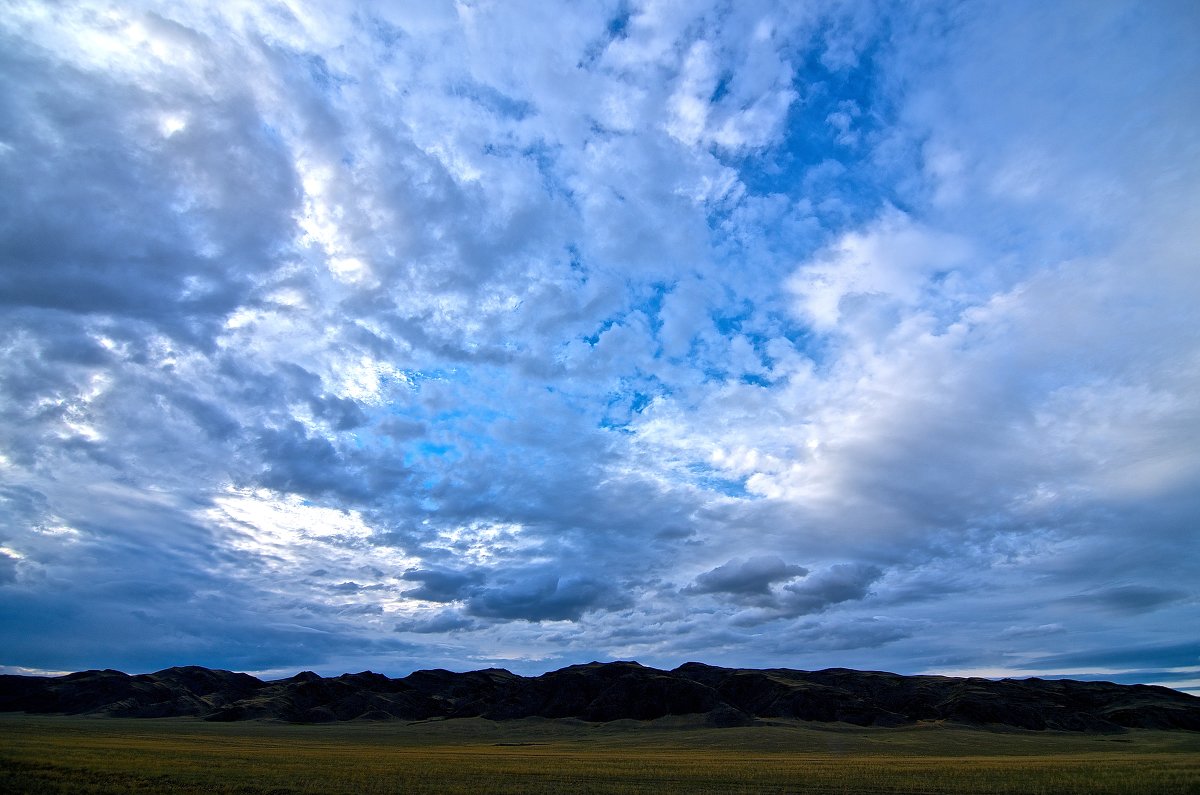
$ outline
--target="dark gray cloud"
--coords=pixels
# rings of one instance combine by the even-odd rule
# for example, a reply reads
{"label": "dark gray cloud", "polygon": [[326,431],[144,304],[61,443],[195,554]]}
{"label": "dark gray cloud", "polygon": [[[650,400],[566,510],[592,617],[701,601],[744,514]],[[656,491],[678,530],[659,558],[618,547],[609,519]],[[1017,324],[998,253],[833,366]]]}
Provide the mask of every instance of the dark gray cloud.
{"label": "dark gray cloud", "polygon": [[1062,654],[1041,656],[1022,664],[1022,668],[1049,670],[1057,668],[1078,669],[1090,666],[1097,668],[1124,667],[1152,670],[1200,666],[1200,643],[1191,640],[1181,643],[1128,646],[1120,648],[1089,648]]}
{"label": "dark gray cloud", "polygon": [[406,572],[401,576],[404,580],[422,583],[419,587],[403,591],[404,595],[416,599],[435,602],[450,602],[462,599],[483,582],[483,574],[477,571],[459,571],[419,569]]}
{"label": "dark gray cloud", "polygon": [[18,528],[42,525],[49,511],[49,500],[45,494],[28,486],[4,484],[0,484],[0,516],[3,520],[0,526],[6,529],[0,532],[0,539],[7,540],[5,533],[14,531]]}
{"label": "dark gray cloud", "polygon": [[563,577],[547,574],[532,574],[520,580],[480,589],[466,601],[466,610],[470,615],[482,618],[516,619],[534,622],[545,621],[578,620],[586,613],[597,610],[613,610],[628,604],[628,598],[611,584],[587,577]]}
{"label": "dark gray cloud", "polygon": [[1106,588],[1071,597],[1069,601],[1075,604],[1094,606],[1121,613],[1132,614],[1145,613],[1189,597],[1190,593],[1181,589],[1159,587],[1146,585],[1125,584]]}
{"label": "dark gray cloud", "polygon": [[797,652],[812,651],[837,651],[878,649],[890,643],[915,636],[930,628],[920,622],[896,621],[873,617],[862,617],[833,624],[803,624],[792,631],[796,634],[786,644]]}
{"label": "dark gray cloud", "polygon": [[311,497],[330,495],[352,501],[369,497],[362,478],[352,465],[327,438],[321,435],[311,435],[301,423],[292,421],[285,428],[264,430],[261,434],[257,446],[265,466],[257,479],[262,485],[282,492],[302,494]]}
{"label": "dark gray cloud", "polygon": [[468,630],[479,626],[477,622],[463,616],[453,611],[446,611],[427,618],[409,620],[398,623],[395,627],[395,631],[431,635]]}
{"label": "dark gray cloud", "polygon": [[861,600],[868,595],[870,587],[883,576],[883,571],[876,566],[854,563],[841,563],[812,575],[799,582],[785,585],[781,597],[782,610],[790,615],[804,615],[821,612],[835,605],[851,601]]}
{"label": "dark gray cloud", "polygon": [[1004,638],[1029,638],[1061,634],[1067,631],[1065,626],[1061,624],[1056,623],[1052,624],[1044,624],[1036,626],[1015,626],[1004,629],[999,635]]}
{"label": "dark gray cloud", "polygon": [[7,552],[0,552],[0,584],[14,582],[17,577],[17,572],[18,558]]}
{"label": "dark gray cloud", "polygon": [[685,588],[685,592],[698,594],[717,593],[745,596],[769,595],[773,585],[808,574],[808,570],[801,566],[787,563],[777,556],[757,556],[745,560],[735,559],[697,576],[693,584]]}
{"label": "dark gray cloud", "polygon": [[[222,318],[254,297],[259,276],[275,268],[277,248],[288,238],[298,199],[293,166],[278,141],[266,132],[250,98],[232,82],[206,98],[181,85],[147,89],[101,71],[87,71],[61,62],[47,68],[48,54],[32,44],[8,37],[1,67],[14,91],[6,92],[5,125],[0,131],[10,155],[0,159],[0,174],[13,189],[5,193],[0,231],[0,299],[4,305],[135,319],[192,344],[209,346]],[[208,112],[190,117],[186,128],[165,138],[157,132],[162,116],[176,106],[207,105]]]}

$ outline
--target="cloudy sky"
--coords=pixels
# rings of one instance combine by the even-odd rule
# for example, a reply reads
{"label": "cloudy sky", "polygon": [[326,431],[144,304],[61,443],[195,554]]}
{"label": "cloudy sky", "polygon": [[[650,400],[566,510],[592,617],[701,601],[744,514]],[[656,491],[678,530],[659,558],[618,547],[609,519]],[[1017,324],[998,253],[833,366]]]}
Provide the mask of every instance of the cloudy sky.
{"label": "cloudy sky", "polygon": [[931,2],[662,1],[101,3],[15,0],[0,19],[0,663],[7,672],[204,665],[269,674],[503,666],[527,675],[590,659],[808,668],[835,666],[993,676],[1063,674],[1200,688],[1200,7],[1190,0]]}

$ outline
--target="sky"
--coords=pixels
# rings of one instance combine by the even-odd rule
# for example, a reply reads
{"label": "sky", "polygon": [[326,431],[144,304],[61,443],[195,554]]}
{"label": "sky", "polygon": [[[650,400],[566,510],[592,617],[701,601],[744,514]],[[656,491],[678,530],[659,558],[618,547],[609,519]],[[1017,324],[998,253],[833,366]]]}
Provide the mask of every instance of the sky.
{"label": "sky", "polygon": [[741,0],[367,2],[11,2],[0,20],[0,667],[11,674],[110,668],[139,673],[185,663],[272,675],[501,667],[529,675],[588,660],[632,659],[666,669],[690,660],[740,667],[852,668],[981,676],[1061,676],[1158,683],[1200,693],[1200,39],[1200,6],[1190,0],[844,2]]}

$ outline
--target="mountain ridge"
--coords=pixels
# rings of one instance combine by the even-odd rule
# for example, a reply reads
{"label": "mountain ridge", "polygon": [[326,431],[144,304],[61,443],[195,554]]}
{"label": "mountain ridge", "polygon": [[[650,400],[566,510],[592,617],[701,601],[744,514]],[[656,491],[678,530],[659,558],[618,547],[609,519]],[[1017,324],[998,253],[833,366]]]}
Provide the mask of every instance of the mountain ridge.
{"label": "mountain ridge", "polygon": [[211,721],[267,720],[300,723],[384,720],[566,718],[603,722],[625,719],[650,720],[671,715],[699,715],[715,727],[746,725],[775,718],[848,723],[863,726],[903,726],[927,720],[1039,730],[1118,732],[1133,728],[1200,730],[1200,698],[1159,686],[1039,678],[994,680],[833,668],[818,670],[724,668],[691,661],[669,671],[647,667],[633,661],[590,662],[527,678],[498,667],[461,673],[440,669],[419,670],[398,679],[369,671],[324,678],[308,670],[282,680],[261,680],[248,674],[196,666],[173,667],[152,673],[131,675],[110,669],[83,671],[57,677],[0,675],[0,712],[53,713],[121,717],[193,717]]}

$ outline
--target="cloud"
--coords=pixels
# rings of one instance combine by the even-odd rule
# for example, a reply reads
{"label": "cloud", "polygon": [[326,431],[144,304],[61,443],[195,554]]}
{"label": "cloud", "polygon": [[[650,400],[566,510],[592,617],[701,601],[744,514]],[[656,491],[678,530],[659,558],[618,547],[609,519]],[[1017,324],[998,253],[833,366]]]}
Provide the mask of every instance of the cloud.
{"label": "cloud", "polygon": [[1059,634],[1063,633],[1067,631],[1066,627],[1061,624],[1045,624],[1036,626],[1014,626],[1004,629],[1001,633],[1001,637],[1008,638],[1025,638]]}
{"label": "cloud", "polygon": [[1107,588],[1071,597],[1070,601],[1078,604],[1096,606],[1119,613],[1138,614],[1148,612],[1168,604],[1187,598],[1189,594],[1184,590],[1142,585],[1127,584]]}
{"label": "cloud", "polygon": [[861,600],[868,595],[870,586],[884,575],[880,568],[866,564],[844,563],[838,564],[798,582],[784,585],[782,598],[783,610],[790,615],[806,615],[821,612],[833,606],[844,602]]}
{"label": "cloud", "polygon": [[586,577],[561,578],[554,575],[533,575],[518,581],[480,589],[466,601],[466,610],[470,615],[482,618],[518,619],[528,621],[552,621],[577,620],[588,612],[599,609],[614,610],[627,603],[627,599],[609,584]]}
{"label": "cloud", "polygon": [[20,557],[12,551],[6,549],[0,548],[0,583],[16,582],[18,574],[18,565]]}
{"label": "cloud", "polygon": [[757,556],[745,560],[735,559],[697,576],[693,584],[684,589],[686,593],[707,594],[721,593],[742,596],[769,595],[775,583],[788,581],[808,574],[808,570],[798,565],[785,563],[781,558],[773,556]]}
{"label": "cloud", "polygon": [[[19,189],[7,196],[4,260],[0,269],[5,304],[95,316],[118,315],[193,343],[206,345],[223,317],[253,296],[257,278],[273,261],[272,250],[286,240],[296,197],[292,165],[277,141],[266,135],[250,105],[229,84],[214,86],[210,113],[196,115],[184,129],[164,139],[157,129],[174,104],[200,105],[202,95],[185,81],[143,87],[80,64],[60,64],[49,70],[38,65],[44,55],[33,42],[8,41],[3,69],[21,88],[8,96],[7,116],[22,120],[5,131],[6,151],[0,167]],[[68,135],[39,136],[38,129],[68,131]],[[42,212],[45,207],[71,208],[69,212]],[[73,26],[66,35],[87,33]],[[173,209],[184,205],[186,216]]]}
{"label": "cloud", "polygon": [[470,593],[484,579],[479,572],[470,572],[418,569],[403,573],[402,579],[421,583],[420,587],[404,591],[403,596],[435,602],[450,602],[460,600]]}
{"label": "cloud", "polygon": [[1063,654],[1041,656],[1025,663],[1023,667],[1042,669],[1064,668],[1077,669],[1089,666],[1103,669],[1118,666],[1125,666],[1143,669],[1161,669],[1181,667],[1192,667],[1200,665],[1200,645],[1190,641],[1182,643],[1144,645],[1122,648],[1096,649],[1085,649]]}
{"label": "cloud", "polygon": [[787,284],[797,299],[798,310],[813,327],[821,331],[844,330],[876,337],[886,334],[889,321],[894,323],[901,316],[897,313],[929,298],[929,293],[937,290],[937,282],[953,277],[953,271],[969,260],[970,245],[961,237],[922,227],[896,208],[887,208],[868,229],[847,234],[819,255],[815,261],[801,266]]}
{"label": "cloud", "polygon": [[877,649],[900,640],[912,637],[929,628],[920,622],[900,621],[879,617],[861,617],[848,621],[842,621],[832,624],[804,624],[794,630],[795,635],[789,645],[798,651],[805,650],[840,651]]}
{"label": "cloud", "polygon": [[359,479],[344,457],[326,437],[318,435],[310,435],[301,423],[292,421],[283,429],[266,429],[259,438],[258,445],[265,467],[258,480],[264,486],[286,493],[294,493],[315,497],[330,493],[352,500],[366,496]]}
{"label": "cloud", "polygon": [[478,626],[476,622],[451,611],[447,611],[425,618],[408,620],[397,624],[394,630],[398,632],[408,632],[426,635],[435,635],[472,629]]}

